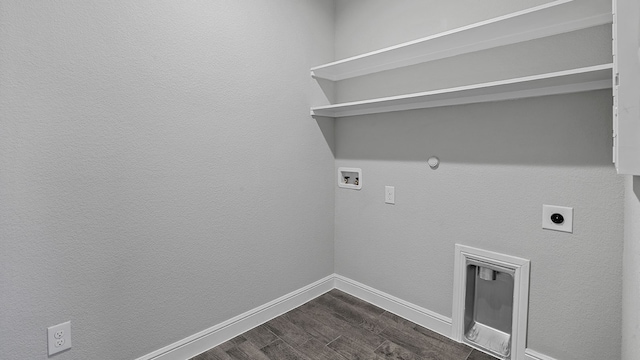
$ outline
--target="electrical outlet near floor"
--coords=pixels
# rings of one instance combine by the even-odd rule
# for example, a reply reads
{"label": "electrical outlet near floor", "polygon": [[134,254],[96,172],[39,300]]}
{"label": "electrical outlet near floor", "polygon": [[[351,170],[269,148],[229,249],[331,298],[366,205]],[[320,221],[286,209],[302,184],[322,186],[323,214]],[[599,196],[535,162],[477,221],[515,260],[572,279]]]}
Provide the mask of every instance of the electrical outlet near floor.
{"label": "electrical outlet near floor", "polygon": [[70,321],[53,326],[52,326],[47,329],[48,339],[48,355],[52,355],[65,350],[71,348],[71,332]]}

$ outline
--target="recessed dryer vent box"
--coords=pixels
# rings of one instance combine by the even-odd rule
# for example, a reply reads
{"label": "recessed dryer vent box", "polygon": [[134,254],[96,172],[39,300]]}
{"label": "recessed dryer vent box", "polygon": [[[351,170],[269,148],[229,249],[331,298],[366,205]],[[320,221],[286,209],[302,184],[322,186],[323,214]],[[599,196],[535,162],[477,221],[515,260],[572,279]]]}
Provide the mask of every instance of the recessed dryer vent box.
{"label": "recessed dryer vent box", "polygon": [[362,188],[362,172],[360,168],[355,168],[339,167],[338,170],[338,186],[343,188],[354,189],[358,190]]}

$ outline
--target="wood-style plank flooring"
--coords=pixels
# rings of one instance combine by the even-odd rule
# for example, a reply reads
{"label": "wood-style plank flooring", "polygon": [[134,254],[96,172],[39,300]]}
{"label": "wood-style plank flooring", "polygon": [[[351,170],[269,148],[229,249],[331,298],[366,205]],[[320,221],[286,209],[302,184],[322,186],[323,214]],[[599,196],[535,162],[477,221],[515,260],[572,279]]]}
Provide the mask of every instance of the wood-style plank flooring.
{"label": "wood-style plank flooring", "polygon": [[335,289],[297,308],[191,359],[192,360],[308,360],[376,360],[391,359],[414,360],[495,360],[495,358],[456,342],[359,299]]}

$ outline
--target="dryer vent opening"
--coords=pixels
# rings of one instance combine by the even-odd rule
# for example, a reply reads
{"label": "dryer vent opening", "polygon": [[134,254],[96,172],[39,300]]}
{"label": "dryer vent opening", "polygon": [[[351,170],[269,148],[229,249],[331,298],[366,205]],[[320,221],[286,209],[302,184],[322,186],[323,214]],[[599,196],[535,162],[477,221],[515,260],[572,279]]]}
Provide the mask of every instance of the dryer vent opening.
{"label": "dryer vent opening", "polygon": [[522,359],[525,355],[528,309],[530,260],[457,244],[455,258],[453,315],[452,322],[454,339],[501,359],[510,360]]}
{"label": "dryer vent opening", "polygon": [[464,332],[464,342],[480,347],[490,353],[505,359],[509,359],[511,352],[511,345],[513,310],[513,293],[514,285],[513,270],[498,267],[468,259],[466,265],[467,277],[467,289],[465,293]]}

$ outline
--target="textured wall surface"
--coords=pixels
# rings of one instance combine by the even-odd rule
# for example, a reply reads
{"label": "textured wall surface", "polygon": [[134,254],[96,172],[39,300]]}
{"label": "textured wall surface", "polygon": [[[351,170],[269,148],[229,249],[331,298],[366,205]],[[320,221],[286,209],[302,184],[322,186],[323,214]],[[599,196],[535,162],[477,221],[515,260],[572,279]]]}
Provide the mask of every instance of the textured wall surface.
{"label": "textured wall surface", "polygon": [[341,59],[423,37],[535,6],[548,3],[548,0],[485,0],[481,2],[474,0],[436,1],[394,0],[392,5],[386,0],[336,0],[336,35],[341,34],[335,38],[336,59]]}
{"label": "textured wall surface", "polygon": [[[336,272],[446,316],[452,315],[454,244],[458,243],[531,259],[531,271],[528,348],[561,360],[620,359],[624,177],[616,175],[611,159],[611,91],[606,91],[353,117],[336,120],[336,166],[362,167],[363,189],[359,191],[336,188]],[[354,99],[378,94],[391,95],[414,91],[418,85],[433,86],[431,79],[446,85],[448,79],[458,84],[486,81],[485,77],[516,76],[610,62],[610,29],[600,27],[439,61],[434,63],[347,80],[335,86],[338,100]],[[336,59],[348,56],[539,4],[533,1],[507,2],[468,2],[464,12],[449,2],[429,2],[429,12],[424,1],[401,1],[394,7],[383,1],[337,1]],[[560,233],[541,229],[542,204],[574,207],[574,234]],[[396,205],[384,205],[384,185],[396,186]],[[435,154],[443,162],[438,170],[430,170],[425,161]],[[412,73],[421,80],[404,82],[395,80],[396,75],[409,78]]]}
{"label": "textured wall surface", "polygon": [[309,117],[309,104],[327,102],[316,83],[307,75],[310,67],[333,59],[333,2],[297,0],[243,1],[15,1],[0,3],[0,311],[0,359],[46,359],[46,327],[71,320],[73,348],[54,359],[103,360],[130,360],[158,349],[306,285],[333,272],[333,185],[332,122],[318,124]]}
{"label": "textured wall surface", "polygon": [[623,291],[622,318],[622,360],[635,360],[640,352],[640,305],[638,299],[640,299],[640,177],[636,176],[632,177],[628,176],[626,181],[625,194],[625,226]]}
{"label": "textured wall surface", "polygon": [[611,25],[603,25],[587,29],[471,53],[401,68],[343,80],[335,84],[335,97],[340,102],[353,101],[433,90],[501,80],[544,73],[603,64],[611,62]]}

